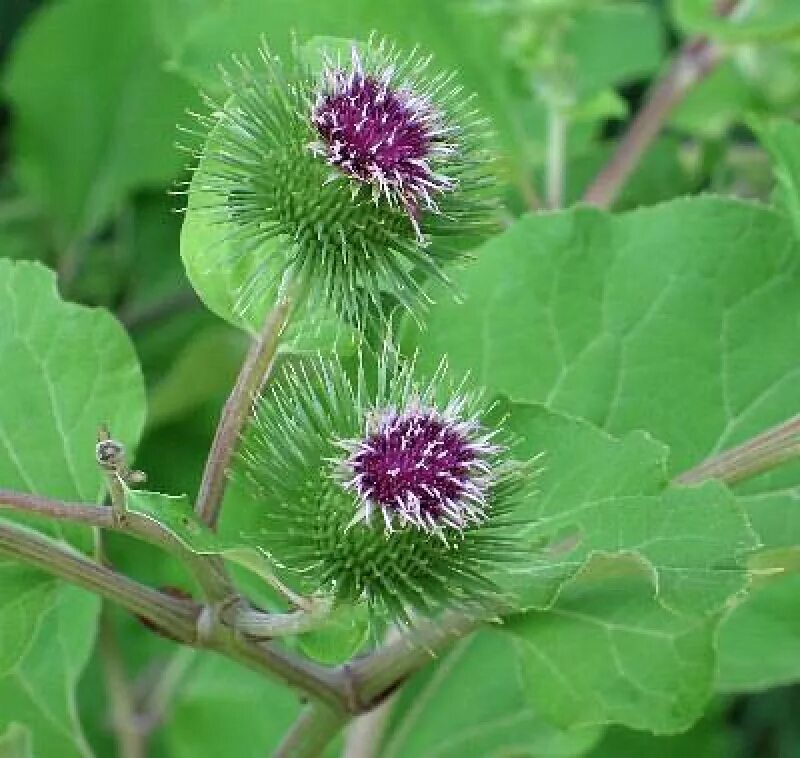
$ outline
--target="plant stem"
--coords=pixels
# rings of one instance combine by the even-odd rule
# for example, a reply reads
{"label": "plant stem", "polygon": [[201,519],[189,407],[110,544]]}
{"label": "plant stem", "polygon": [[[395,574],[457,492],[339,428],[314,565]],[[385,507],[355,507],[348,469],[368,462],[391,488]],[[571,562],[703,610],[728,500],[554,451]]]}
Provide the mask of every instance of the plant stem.
{"label": "plant stem", "polygon": [[695,484],[711,479],[715,479],[731,484],[764,472],[800,455],[800,414],[727,451],[711,457],[676,477],[675,482],[682,485]]}
{"label": "plant stem", "polygon": [[356,718],[349,727],[346,739],[344,754],[344,758],[377,758],[380,754],[380,748],[396,697],[392,695],[379,705],[368,712]]}
{"label": "plant stem", "polygon": [[361,710],[366,711],[379,704],[397,688],[407,677],[427,664],[440,651],[456,640],[464,636],[490,620],[490,616],[478,616],[449,610],[436,619],[423,621],[413,630],[413,634],[394,639],[365,658],[359,659],[348,665],[349,672],[354,682]]}
{"label": "plant stem", "polygon": [[99,643],[112,715],[112,720],[117,738],[120,758],[146,758],[146,734],[139,722],[135,701],[125,669],[122,655],[116,637],[113,621],[108,604],[104,602],[100,620],[99,635]]}
{"label": "plant stem", "polygon": [[[692,88],[706,77],[722,59],[722,50],[706,37],[693,37],[685,43],[665,75],[651,88],[644,106],[636,115],[618,144],[613,156],[586,191],[584,197],[585,202],[604,208],[611,206],[646,150],[661,130],[670,114]],[[737,4],[734,0],[723,0],[717,3],[717,15],[728,16],[733,12]]]}
{"label": "plant stem", "polygon": [[255,670],[273,677],[277,677],[290,686],[305,693],[334,711],[344,713],[350,710],[346,697],[347,683],[346,673],[327,667],[298,656],[283,648],[277,642],[251,639],[235,630],[228,630],[229,634],[205,643],[206,647],[216,650]]}
{"label": "plant stem", "polygon": [[551,103],[548,109],[548,141],[547,164],[547,201],[549,209],[558,209],[563,206],[564,196],[566,149],[566,136],[567,122],[563,112],[558,105]]}
{"label": "plant stem", "polygon": [[215,601],[221,601],[236,593],[223,569],[210,559],[214,556],[199,556],[188,551],[179,540],[157,522],[132,511],[123,510],[121,514],[110,507],[60,501],[25,493],[21,493],[0,489],[0,510],[9,509],[17,512],[119,532],[145,540],[175,554],[193,574],[208,597]]}
{"label": "plant stem", "polygon": [[[396,696],[392,694],[371,710],[357,717],[348,728],[345,744],[344,758],[378,758],[382,741]],[[402,634],[396,626],[389,629],[383,644],[388,644],[402,639]]]}
{"label": "plant stem", "polygon": [[216,527],[227,482],[227,473],[239,439],[254,402],[269,375],[274,363],[281,335],[288,321],[291,308],[291,297],[284,293],[267,316],[263,328],[253,343],[241,369],[234,387],[223,409],[206,463],[195,509],[198,516],[212,528]]}
{"label": "plant stem", "polygon": [[[202,608],[192,601],[175,598],[143,586],[25,527],[0,520],[0,554],[8,554],[118,602],[133,613],[143,616],[180,641],[221,652],[261,672],[281,678],[284,682],[340,709],[347,709],[344,696],[346,675],[295,656],[271,642],[258,641],[243,635],[233,626],[222,623],[212,606],[205,611],[211,615],[209,639],[197,640],[197,627]],[[129,533],[165,546],[177,541],[158,524],[131,511],[126,511],[124,524],[116,524],[109,507],[68,503],[37,496],[0,490],[0,508]],[[178,556],[182,561],[193,560],[189,568],[196,571],[201,563],[203,570],[210,570],[203,560],[209,557],[190,554],[181,547]],[[179,618],[173,618],[173,612],[178,612]]]}
{"label": "plant stem", "polygon": [[89,559],[65,545],[25,527],[5,521],[0,521],[0,553],[30,564],[117,603],[134,614],[143,617],[178,640],[190,643],[196,640],[196,628],[200,607],[192,601],[174,598],[145,586]]}
{"label": "plant stem", "polygon": [[278,637],[305,633],[319,627],[329,612],[330,608],[321,609],[317,612],[301,610],[284,613],[267,613],[245,608],[238,609],[232,625],[243,634],[253,638],[269,639]]}
{"label": "plant stem", "polygon": [[314,758],[322,754],[326,746],[336,735],[347,721],[346,715],[317,704],[312,704],[306,707],[288,733],[275,753],[275,758]]}

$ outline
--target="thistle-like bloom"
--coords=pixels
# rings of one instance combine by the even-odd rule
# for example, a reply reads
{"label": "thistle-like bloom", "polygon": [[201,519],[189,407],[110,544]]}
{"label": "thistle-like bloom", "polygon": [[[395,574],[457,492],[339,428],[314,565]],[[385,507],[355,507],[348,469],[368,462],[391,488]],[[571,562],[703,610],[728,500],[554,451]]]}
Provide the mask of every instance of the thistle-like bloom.
{"label": "thistle-like bloom", "polygon": [[493,459],[503,450],[490,442],[495,432],[487,432],[476,418],[461,419],[459,414],[465,404],[459,399],[450,403],[444,411],[414,403],[404,409],[384,409],[368,420],[366,429],[360,437],[344,442],[343,447],[351,453],[340,465],[347,477],[343,486],[357,495],[360,505],[354,518],[370,523],[373,512],[379,509],[388,532],[396,522],[401,526],[408,524],[433,533],[440,533],[446,528],[461,530],[486,520]]}
{"label": "thistle-like bloom", "polygon": [[393,85],[393,68],[384,69],[379,78],[366,72],[357,49],[353,48],[350,69],[329,63],[313,111],[313,121],[321,137],[313,148],[343,174],[372,186],[373,198],[377,203],[383,195],[391,206],[397,202],[406,210],[419,236],[422,232],[417,224],[422,208],[438,213],[437,196],[457,189],[457,180],[435,171],[434,167],[438,162],[444,166],[457,153],[458,145],[450,139],[456,136],[456,130],[447,126],[445,118],[428,97],[417,94],[407,87]]}
{"label": "thistle-like bloom", "polygon": [[312,71],[298,51],[283,63],[262,50],[257,64],[239,61],[234,72],[226,76],[227,95],[222,103],[211,103],[211,115],[200,119],[207,129],[207,139],[190,190],[190,212],[204,213],[224,228],[226,243],[236,254],[220,256],[219,267],[238,267],[242,257],[259,262],[239,294],[243,311],[253,299],[288,279],[315,304],[333,309],[351,323],[362,327],[368,313],[384,314],[395,302],[415,311],[424,301],[423,288],[426,278],[446,279],[442,266],[465,255],[493,225],[494,203],[485,142],[485,124],[452,76],[427,73],[430,61],[413,55],[403,56],[382,42],[353,47],[348,60],[329,58],[322,71]]}
{"label": "thistle-like bloom", "polygon": [[338,363],[318,360],[298,370],[288,369],[283,381],[274,383],[260,404],[244,445],[240,472],[251,494],[259,527],[259,546],[290,571],[302,591],[327,591],[348,602],[366,601],[375,613],[406,622],[414,612],[427,613],[448,605],[466,607],[497,599],[502,576],[522,549],[510,518],[515,505],[530,492],[531,464],[513,461],[500,429],[488,425],[479,396],[449,385],[442,368],[428,384],[418,384],[413,377],[413,365],[389,357],[388,351],[381,360],[375,388],[361,369],[352,383]]}

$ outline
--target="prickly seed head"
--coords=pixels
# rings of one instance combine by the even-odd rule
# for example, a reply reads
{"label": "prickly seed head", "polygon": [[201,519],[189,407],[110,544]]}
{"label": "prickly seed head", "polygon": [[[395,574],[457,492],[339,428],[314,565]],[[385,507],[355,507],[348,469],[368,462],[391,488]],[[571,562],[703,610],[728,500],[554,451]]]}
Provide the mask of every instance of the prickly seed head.
{"label": "prickly seed head", "polygon": [[189,193],[190,211],[207,214],[209,222],[223,229],[226,247],[236,252],[223,254],[218,263],[235,271],[245,257],[253,274],[235,295],[243,312],[289,278],[308,300],[309,311],[331,309],[359,328],[370,318],[388,316],[387,302],[416,312],[425,303],[424,284],[428,277],[446,281],[445,264],[463,258],[494,225],[494,192],[485,137],[486,126],[452,76],[429,73],[429,60],[413,55],[403,56],[383,42],[354,47],[349,59],[329,59],[322,71],[314,71],[304,63],[299,50],[282,62],[264,50],[255,64],[240,59],[225,80],[227,94],[221,102],[209,101],[210,115],[198,118],[208,134]]}
{"label": "prickly seed head", "polygon": [[514,507],[526,495],[531,466],[511,460],[508,446],[502,443],[502,431],[486,423],[480,397],[452,387],[442,368],[430,382],[420,385],[413,377],[413,366],[385,355],[380,361],[376,390],[361,371],[353,382],[334,361],[317,361],[286,373],[262,401],[245,442],[239,471],[257,510],[263,549],[284,567],[309,590],[327,590],[342,600],[367,602],[375,613],[406,622],[416,612],[429,613],[446,606],[469,607],[499,596],[497,580],[521,549],[509,520]]}

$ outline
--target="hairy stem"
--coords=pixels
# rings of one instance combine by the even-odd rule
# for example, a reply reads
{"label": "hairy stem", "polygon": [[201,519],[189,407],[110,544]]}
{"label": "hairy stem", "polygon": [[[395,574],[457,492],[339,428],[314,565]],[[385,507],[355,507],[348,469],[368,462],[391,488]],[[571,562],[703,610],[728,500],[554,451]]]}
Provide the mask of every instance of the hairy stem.
{"label": "hairy stem", "polygon": [[340,712],[331,710],[319,704],[313,704],[306,707],[275,753],[276,758],[314,758],[322,754],[326,746],[336,735],[347,721],[347,716]]}
{"label": "hairy stem", "polygon": [[145,586],[89,559],[66,545],[23,526],[0,520],[0,555],[5,555],[32,565],[119,604],[134,614],[145,618],[157,627],[178,640],[191,643],[196,639],[196,626],[200,608],[193,601],[174,598]]}
{"label": "hairy stem", "polygon": [[255,400],[269,375],[274,363],[281,335],[288,321],[291,308],[291,297],[285,293],[266,317],[264,326],[250,348],[233,389],[223,409],[206,463],[195,509],[198,516],[210,527],[215,528],[218,520],[227,481],[227,474],[241,434]]}
{"label": "hairy stem", "polygon": [[[722,59],[722,51],[706,37],[693,37],[684,44],[667,72],[652,88],[648,94],[645,105],[636,115],[618,144],[610,160],[600,172],[585,193],[584,200],[588,203],[604,208],[609,207],[618,196],[624,184],[640,161],[641,157],[664,126],[670,114],[692,88],[705,78]],[[721,16],[731,15],[736,6],[735,0],[723,0],[717,3],[717,13]]]}
{"label": "hairy stem", "polygon": [[709,479],[716,479],[731,484],[764,472],[800,455],[800,414],[727,451],[711,457],[676,477],[675,482],[683,485],[700,483]]}

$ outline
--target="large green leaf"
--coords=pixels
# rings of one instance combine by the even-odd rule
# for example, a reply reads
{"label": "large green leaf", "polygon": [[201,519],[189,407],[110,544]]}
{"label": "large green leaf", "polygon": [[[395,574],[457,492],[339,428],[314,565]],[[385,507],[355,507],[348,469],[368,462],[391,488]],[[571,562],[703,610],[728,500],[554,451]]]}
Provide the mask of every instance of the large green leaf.
{"label": "large green leaf", "polygon": [[[64,303],[57,295],[54,275],[39,265],[0,260],[0,291],[5,306],[0,317],[0,480],[4,487],[72,500],[96,501],[102,490],[102,478],[93,455],[98,424],[106,422],[118,438],[132,446],[138,439],[144,418],[144,390],[141,374],[129,340],[118,323],[106,312]],[[98,601],[36,571],[4,559],[0,560],[0,732],[14,722],[29,731],[35,756],[88,755],[78,720],[73,690],[93,643]]]}
{"label": "large green leaf", "polygon": [[486,631],[475,634],[459,643],[433,666],[427,667],[404,687],[392,708],[391,723],[379,754],[385,758],[432,756],[439,758],[459,758],[466,755],[497,756],[522,754],[539,758],[557,758],[581,754],[594,744],[603,732],[596,728],[562,730],[543,719],[526,698],[517,655],[509,637],[493,632]]}
{"label": "large green leaf", "polygon": [[95,501],[102,491],[102,475],[95,461],[94,450],[98,426],[107,423],[114,437],[132,448],[140,435],[144,419],[144,389],[140,369],[128,337],[117,321],[108,312],[65,303],[58,297],[53,273],[38,265],[0,260],[0,295],[4,304],[0,317],[0,459],[0,477],[3,487],[72,500]]}
{"label": "large green leaf", "polygon": [[97,598],[82,591],[53,581],[53,605],[39,611],[39,623],[31,636],[26,654],[10,671],[0,673],[0,734],[13,725],[26,727],[32,748],[31,753],[39,758],[85,758],[92,755],[81,730],[74,693],[78,680],[92,650],[99,603]]}
{"label": "large green leaf", "polygon": [[655,574],[649,565],[632,554],[594,554],[580,573],[563,588],[554,607],[545,612],[531,612],[508,622],[503,629],[517,638],[526,689],[538,711],[555,723],[571,727],[616,723],[661,734],[683,731],[700,716],[711,692],[713,677],[713,624],[701,618],[683,615],[665,607],[657,598]]}
{"label": "large green leaf", "polygon": [[800,322],[786,315],[800,311],[800,246],[787,219],[765,207],[734,200],[706,197],[683,200],[616,216],[585,208],[525,218],[477,251],[477,261],[454,277],[463,305],[445,296],[436,297],[425,332],[417,337],[422,368],[432,369],[446,353],[455,371],[472,371],[475,381],[516,400],[542,403],[584,417],[617,435],[644,428],[671,447],[670,472],[679,471],[797,412],[795,385],[800,366],[794,349],[800,337]]}
{"label": "large green leaf", "polygon": [[800,578],[796,573],[759,585],[749,594],[747,601],[734,608],[720,628],[718,646],[717,687],[726,692],[751,692],[791,683],[800,678]]}
{"label": "large green leaf", "polygon": [[58,223],[60,242],[67,244],[77,235],[102,224],[127,192],[144,185],[161,184],[175,178],[185,160],[174,146],[177,122],[184,120],[184,110],[197,97],[181,78],[164,70],[161,53],[151,32],[148,7],[137,0],[71,0],[50,5],[37,13],[16,44],[4,84],[14,111],[13,130],[18,172],[28,189],[46,205]]}
{"label": "large green leaf", "polygon": [[521,440],[514,453],[527,457],[540,454],[542,470],[537,481],[537,496],[528,499],[522,517],[531,523],[521,531],[532,544],[543,546],[516,577],[524,605],[542,608],[551,603],[566,579],[576,574],[594,553],[635,552],[649,567],[656,579],[658,600],[671,611],[699,617],[716,615],[747,583],[743,557],[758,544],[744,514],[725,487],[712,483],[693,489],[666,489],[666,464],[664,447],[639,431],[618,440],[580,420],[568,418],[536,406],[515,405],[499,409],[508,415],[507,427]]}

